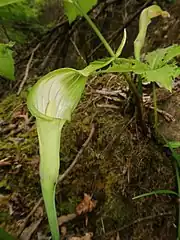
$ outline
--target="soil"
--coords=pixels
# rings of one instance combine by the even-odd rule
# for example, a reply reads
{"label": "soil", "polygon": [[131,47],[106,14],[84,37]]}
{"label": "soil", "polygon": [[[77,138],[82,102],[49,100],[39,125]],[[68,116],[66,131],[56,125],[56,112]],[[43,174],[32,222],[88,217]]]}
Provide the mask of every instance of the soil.
{"label": "soil", "polygon": [[[60,175],[66,170],[74,159],[91,131],[92,123],[95,127],[95,131],[88,145],[72,170],[57,187],[56,204],[58,216],[74,213],[76,207],[81,201],[85,193],[89,194],[93,199],[97,201],[97,205],[92,212],[79,216],[65,224],[67,229],[66,240],[72,236],[83,236],[89,232],[93,232],[93,239],[102,240],[137,240],[176,240],[176,199],[168,195],[155,195],[135,200],[132,198],[138,195],[155,190],[163,189],[176,190],[175,172],[171,157],[168,157],[162,145],[151,136],[144,137],[131,111],[127,111],[128,99],[120,96],[110,96],[101,94],[96,91],[104,89],[108,91],[119,90],[126,94],[128,87],[122,75],[109,74],[103,76],[93,77],[88,80],[85,92],[79,104],[72,117],[72,121],[66,124],[63,129],[60,154],[61,158],[61,164]],[[0,226],[17,238],[27,240],[47,239],[50,235],[46,215],[42,203],[27,222],[25,231],[33,233],[29,239],[26,234],[17,237],[21,225],[41,197],[41,192],[39,180],[39,152],[37,135],[34,118],[30,118],[26,105],[27,90],[37,79],[36,68],[19,97],[13,89],[1,98],[0,107],[0,192]],[[157,20],[156,25],[151,26],[145,51],[151,50],[157,47],[166,46],[172,43],[179,43],[179,19],[180,3],[178,0],[175,5],[168,7],[172,17],[170,21],[164,20]],[[167,122],[164,117],[159,115],[159,130],[169,140],[180,141],[180,116],[179,105],[180,99],[177,85],[172,94],[163,90],[158,90],[158,107],[172,115],[175,121]],[[146,123],[151,133],[151,120],[153,113],[151,109],[146,109]],[[149,36],[156,28],[158,37],[153,38]],[[40,221],[34,231],[32,224],[36,224]]]}

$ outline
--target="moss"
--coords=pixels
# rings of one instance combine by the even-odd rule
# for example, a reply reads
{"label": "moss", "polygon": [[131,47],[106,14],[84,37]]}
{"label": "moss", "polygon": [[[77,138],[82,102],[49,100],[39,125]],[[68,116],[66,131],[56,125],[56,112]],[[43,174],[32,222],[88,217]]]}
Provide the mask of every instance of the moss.
{"label": "moss", "polygon": [[74,213],[77,205],[78,205],[81,200],[81,198],[77,196],[71,196],[67,198],[67,200],[59,202],[59,204],[57,204],[57,210],[60,216],[61,215],[65,215],[70,213]]}
{"label": "moss", "polygon": [[5,120],[6,121],[10,120],[14,111],[16,111],[24,105],[25,105],[27,93],[28,92],[24,91],[18,96],[13,93],[14,94],[10,94],[0,102],[0,115],[1,119]]}

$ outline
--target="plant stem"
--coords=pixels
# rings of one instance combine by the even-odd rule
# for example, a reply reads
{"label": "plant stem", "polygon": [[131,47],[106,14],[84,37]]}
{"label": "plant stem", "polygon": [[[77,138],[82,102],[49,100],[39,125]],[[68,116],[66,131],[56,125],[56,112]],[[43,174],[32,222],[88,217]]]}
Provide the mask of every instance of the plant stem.
{"label": "plant stem", "polygon": [[124,74],[127,82],[128,82],[129,85],[132,92],[133,92],[135,99],[137,108],[138,118],[140,122],[141,127],[144,134],[145,135],[147,135],[147,128],[144,121],[143,116],[143,106],[141,98],[135,85],[131,79],[128,74]]}
{"label": "plant stem", "polygon": [[153,85],[153,98],[154,112],[154,126],[156,133],[157,131],[158,120],[157,105],[157,101],[156,90],[156,86],[154,82],[152,83]]}
{"label": "plant stem", "polygon": [[78,2],[76,0],[73,2],[75,6],[78,10],[84,17],[87,21],[96,34],[104,45],[108,52],[109,52],[110,56],[115,57],[115,54],[110,46],[99,30],[95,24],[91,19],[83,10],[80,6]]}

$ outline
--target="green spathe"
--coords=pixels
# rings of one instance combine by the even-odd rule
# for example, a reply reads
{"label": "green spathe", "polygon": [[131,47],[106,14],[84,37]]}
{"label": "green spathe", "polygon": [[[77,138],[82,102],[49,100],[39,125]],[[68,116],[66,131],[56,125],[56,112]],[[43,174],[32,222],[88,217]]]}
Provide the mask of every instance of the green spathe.
{"label": "green spathe", "polygon": [[170,16],[168,12],[164,11],[157,5],[153,5],[149,7],[144,9],[141,13],[139,21],[139,32],[136,39],[135,38],[134,45],[134,50],[135,58],[138,60],[140,60],[141,51],[144,45],[146,34],[148,26],[151,22],[151,19],[156,17],[159,16],[168,17]]}
{"label": "green spathe", "polygon": [[60,140],[62,127],[66,121],[71,119],[71,115],[78,103],[84,89],[87,77],[86,77],[76,70],[68,68],[64,68],[52,72],[48,74],[41,79],[34,85],[29,94],[27,102],[28,103],[28,107],[31,112],[36,118],[36,122],[39,142],[40,150],[40,175],[42,192],[51,232],[53,240],[59,240],[59,231],[55,203],[55,193],[56,185],[59,173],[60,161],[59,155],[60,149]]}

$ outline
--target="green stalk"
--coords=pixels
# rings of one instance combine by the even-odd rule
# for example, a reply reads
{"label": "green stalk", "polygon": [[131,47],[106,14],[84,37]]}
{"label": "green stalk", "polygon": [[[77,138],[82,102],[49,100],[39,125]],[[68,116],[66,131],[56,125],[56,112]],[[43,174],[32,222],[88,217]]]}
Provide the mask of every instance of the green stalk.
{"label": "green stalk", "polygon": [[82,9],[78,2],[75,0],[74,3],[75,6],[78,10],[84,17],[92,28],[101,41],[104,45],[108,52],[109,52],[110,56],[115,57],[115,54],[110,46],[99,30],[92,20],[91,19]]}
{"label": "green stalk", "polygon": [[40,149],[40,159],[41,157],[40,166],[40,178],[43,197],[48,218],[49,224],[51,231],[53,240],[60,240],[59,230],[56,211],[55,204],[55,190],[58,177],[59,173],[60,160],[59,156],[60,148],[60,140],[61,130],[63,126],[65,121],[57,119],[48,121],[43,119],[37,118],[37,127]]}
{"label": "green stalk", "polygon": [[157,102],[156,87],[154,82],[152,83],[153,85],[153,98],[154,112],[154,126],[156,133],[157,131],[158,118],[157,109]]}

